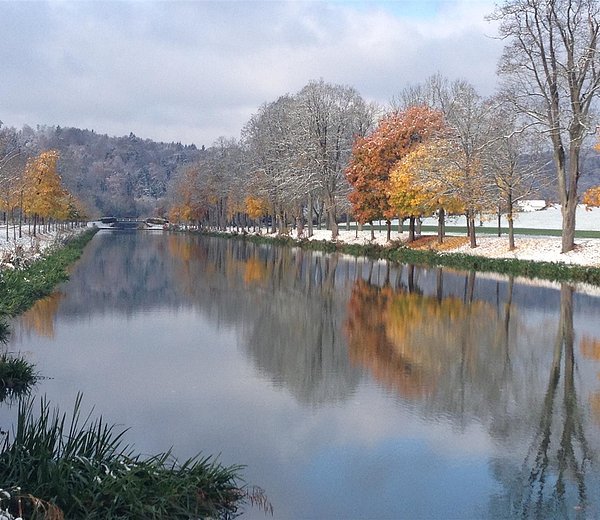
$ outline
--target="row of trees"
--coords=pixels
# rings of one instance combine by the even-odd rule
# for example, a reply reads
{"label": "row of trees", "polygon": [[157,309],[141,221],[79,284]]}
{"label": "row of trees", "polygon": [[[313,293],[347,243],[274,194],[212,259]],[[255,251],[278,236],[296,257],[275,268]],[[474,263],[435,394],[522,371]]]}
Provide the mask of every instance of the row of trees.
{"label": "row of trees", "polygon": [[356,135],[366,135],[373,125],[375,114],[374,106],[366,103],[356,90],[350,87],[328,84],[322,80],[311,82],[295,95],[285,95],[273,102],[261,106],[244,127],[241,141],[221,139],[209,149],[206,157],[182,172],[172,191],[171,219],[195,221],[221,227],[228,223],[262,219],[268,216],[273,227],[283,233],[291,222],[296,223],[302,235],[305,222],[311,235],[313,222],[327,221],[335,239],[340,213],[349,211],[347,196],[351,189],[344,174]]}
{"label": "row of trees", "polygon": [[26,143],[19,139],[20,135],[11,129],[0,128],[0,211],[2,211],[7,240],[10,236],[9,228],[12,222],[13,238],[22,237],[22,226],[25,219],[29,226],[33,226],[33,236],[37,234],[39,219],[46,226],[56,222],[80,221],[86,218],[85,210],[82,205],[63,184],[58,169],[59,154],[54,150],[46,150],[33,155]]}
{"label": "row of trees", "polygon": [[440,225],[439,240],[443,239],[443,221],[447,213],[468,215],[471,244],[475,245],[475,214],[506,212],[511,223],[515,202],[544,185],[546,166],[536,134],[517,130],[518,121],[503,98],[482,99],[471,85],[463,81],[450,82],[438,74],[421,85],[410,87],[403,92],[391,111],[376,122],[378,111],[352,88],[318,81],[311,82],[295,95],[286,95],[261,107],[244,128],[241,141],[222,139],[209,149],[205,158],[182,171],[171,193],[170,220],[191,222],[222,228],[231,224],[244,225],[266,218],[275,230],[285,234],[288,224],[295,223],[299,235],[313,235],[313,223],[325,222],[336,239],[340,215],[352,216],[361,224],[383,219],[388,221],[388,239],[392,218],[410,220],[410,238],[414,237],[414,222],[417,217],[438,213]]}
{"label": "row of trees", "polygon": [[[340,214],[352,215],[361,223],[395,217],[412,219],[438,212],[441,241],[446,212],[466,214],[472,247],[476,246],[474,221],[477,214],[506,212],[511,229],[513,208],[520,197],[530,196],[548,182],[549,161],[542,158],[550,156],[555,170],[553,184],[563,211],[563,252],[574,247],[575,215],[581,171],[581,154],[585,138],[595,132],[592,110],[600,85],[600,65],[597,48],[599,6],[597,0],[506,0],[491,17],[500,21],[500,35],[508,42],[498,70],[502,79],[500,93],[489,99],[481,98],[472,85],[435,76],[423,84],[405,89],[384,117],[352,88],[313,81],[295,95],[285,95],[273,102],[263,105],[244,127],[241,141],[220,142],[210,158],[184,171],[172,191],[172,218],[220,226],[226,223],[269,215],[269,221],[284,233],[289,222],[295,222],[299,233],[311,234],[313,221],[320,223],[324,216],[335,240]],[[236,163],[230,171],[226,165],[235,155]],[[511,248],[515,241],[509,232]]]}

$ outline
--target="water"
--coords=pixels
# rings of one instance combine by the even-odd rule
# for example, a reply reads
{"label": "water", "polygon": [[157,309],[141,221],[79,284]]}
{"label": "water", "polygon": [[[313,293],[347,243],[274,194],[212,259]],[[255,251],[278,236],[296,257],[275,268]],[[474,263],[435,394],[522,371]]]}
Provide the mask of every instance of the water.
{"label": "water", "polygon": [[[173,450],[180,459],[201,452],[218,455],[223,464],[246,464],[245,480],[264,488],[273,504],[276,519],[451,518],[600,518],[598,454],[600,446],[600,301],[597,296],[579,293],[568,285],[528,284],[494,276],[418,268],[226,240],[162,233],[102,232],[91,241],[67,284],[14,322],[10,350],[24,352],[46,378],[34,390],[67,411],[81,391],[86,405],[108,421],[130,428],[126,437],[144,454]],[[15,412],[6,403],[0,409],[3,426]],[[243,518],[265,518],[261,511],[248,509]]]}

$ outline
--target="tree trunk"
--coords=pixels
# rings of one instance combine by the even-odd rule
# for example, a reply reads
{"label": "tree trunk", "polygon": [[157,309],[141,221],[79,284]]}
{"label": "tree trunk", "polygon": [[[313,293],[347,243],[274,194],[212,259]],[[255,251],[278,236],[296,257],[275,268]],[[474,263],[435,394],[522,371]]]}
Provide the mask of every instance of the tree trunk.
{"label": "tree trunk", "polygon": [[438,227],[437,240],[438,244],[442,244],[445,233],[445,212],[444,208],[439,208],[438,213]]}
{"label": "tree trunk", "polygon": [[313,201],[312,194],[309,190],[307,204],[307,218],[308,232],[308,236],[309,238],[313,236],[313,216],[314,212],[313,207]]}
{"label": "tree trunk", "polygon": [[467,237],[470,237],[470,223],[469,212],[468,210],[465,214],[466,222],[466,231]]}
{"label": "tree trunk", "polygon": [[304,232],[304,221],[303,208],[302,204],[300,204],[298,209],[297,226],[297,238],[303,238]]}
{"label": "tree trunk", "polygon": [[332,240],[334,241],[338,238],[339,232],[336,209],[335,197],[332,195],[328,195],[326,201],[327,206],[326,211],[329,226],[328,226],[331,231],[332,235]]}
{"label": "tree trunk", "polygon": [[371,239],[372,242],[375,238],[374,227],[373,221],[370,221]]}
{"label": "tree trunk", "polygon": [[411,216],[410,218],[409,216],[409,231],[408,242],[410,243],[414,241],[415,239],[415,217]]}
{"label": "tree trunk", "polygon": [[386,221],[387,237],[387,242],[390,242],[391,240],[391,222],[388,218]]}
{"label": "tree trunk", "polygon": [[508,226],[509,249],[511,251],[515,249],[514,231],[514,227],[513,216],[512,208],[510,208],[507,214]]}
{"label": "tree trunk", "polygon": [[574,248],[574,244],[576,220],[576,216],[577,200],[576,196],[569,195],[565,204],[561,204],[562,216],[562,254],[570,251]]}
{"label": "tree trunk", "polygon": [[497,236],[500,237],[501,237],[502,232],[501,231],[501,209],[499,205],[497,213]]}
{"label": "tree trunk", "polygon": [[474,212],[473,211],[469,211],[469,224],[468,228],[469,228],[470,247],[472,248],[476,248],[477,246],[476,239],[475,216]]}

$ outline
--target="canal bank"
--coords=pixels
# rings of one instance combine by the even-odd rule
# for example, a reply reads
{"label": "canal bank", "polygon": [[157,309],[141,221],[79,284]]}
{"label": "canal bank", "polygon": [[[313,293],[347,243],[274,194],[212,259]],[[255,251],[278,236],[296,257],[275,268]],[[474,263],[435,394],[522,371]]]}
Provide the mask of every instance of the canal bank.
{"label": "canal bank", "polygon": [[244,239],[255,242],[266,242],[283,245],[293,245],[308,249],[384,259],[399,263],[446,267],[463,270],[472,270],[553,281],[583,283],[600,286],[600,238],[578,239],[574,250],[562,254],[560,237],[542,236],[528,236],[518,238],[515,250],[509,250],[507,237],[478,237],[478,245],[475,249],[469,246],[465,237],[448,236],[442,245],[436,244],[436,237],[423,235],[412,243],[408,243],[408,233],[393,233],[392,240],[388,242],[385,232],[376,232],[373,237],[370,231],[341,230],[335,242],[331,240],[331,231],[317,229],[312,236],[298,238],[294,229],[287,235],[270,234],[264,230],[256,233],[218,232],[208,232],[204,234]]}

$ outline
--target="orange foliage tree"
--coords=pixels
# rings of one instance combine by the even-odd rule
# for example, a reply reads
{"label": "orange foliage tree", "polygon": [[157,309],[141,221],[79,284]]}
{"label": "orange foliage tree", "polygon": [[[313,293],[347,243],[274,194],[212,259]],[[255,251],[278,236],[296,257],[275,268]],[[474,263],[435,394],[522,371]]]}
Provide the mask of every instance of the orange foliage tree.
{"label": "orange foliage tree", "polygon": [[404,217],[410,217],[411,221],[409,241],[414,240],[414,217],[438,212],[438,241],[442,243],[444,232],[444,220],[446,211],[457,212],[462,210],[462,205],[457,196],[453,194],[450,186],[454,184],[458,174],[451,161],[447,160],[447,147],[444,140],[436,139],[431,139],[420,144],[397,163],[390,175],[388,193],[390,206],[395,213]]}
{"label": "orange foliage tree", "polygon": [[367,137],[358,139],[355,143],[346,175],[353,189],[349,196],[354,213],[361,224],[377,219],[386,218],[388,226],[388,240],[390,229],[390,220],[394,215],[394,210],[389,202],[389,175],[400,159],[407,155],[415,146],[444,129],[444,117],[441,112],[426,106],[413,106],[401,112],[395,112],[382,119],[374,132]]}
{"label": "orange foliage tree", "polygon": [[600,186],[595,186],[585,191],[582,198],[582,203],[586,205],[586,209],[589,210],[593,207],[600,207]]}

